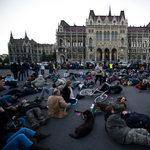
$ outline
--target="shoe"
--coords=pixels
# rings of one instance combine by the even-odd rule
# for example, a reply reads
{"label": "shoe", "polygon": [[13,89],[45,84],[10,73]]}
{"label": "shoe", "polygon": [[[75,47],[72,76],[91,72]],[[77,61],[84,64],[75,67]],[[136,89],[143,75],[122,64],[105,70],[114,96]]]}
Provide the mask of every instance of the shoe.
{"label": "shoe", "polygon": [[80,90],[80,87],[78,85],[78,90]]}
{"label": "shoe", "polygon": [[39,127],[40,127],[40,124],[37,123],[33,125],[30,127],[30,129],[35,130]]}
{"label": "shoe", "polygon": [[138,93],[142,92],[140,91],[142,90],[138,89]]}
{"label": "shoe", "polygon": [[40,122],[41,125],[45,125],[50,121],[51,117],[49,117],[44,120],[45,121]]}
{"label": "shoe", "polygon": [[29,148],[29,150],[49,150],[51,148],[44,148],[39,145],[35,143],[33,143]]}
{"label": "shoe", "polygon": [[39,100],[43,100],[44,98],[45,97],[40,97]]}

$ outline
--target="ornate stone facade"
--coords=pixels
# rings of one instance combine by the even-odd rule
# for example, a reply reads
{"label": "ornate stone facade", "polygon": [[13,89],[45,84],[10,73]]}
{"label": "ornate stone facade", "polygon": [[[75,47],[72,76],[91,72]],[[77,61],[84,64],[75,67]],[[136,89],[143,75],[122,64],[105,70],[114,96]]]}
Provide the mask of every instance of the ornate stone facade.
{"label": "ornate stone facade", "polygon": [[[89,16],[86,20],[86,26],[75,26],[77,25],[72,26],[68,25],[63,19],[61,22],[56,33],[56,43],[57,61],[62,62],[67,60],[72,61],[102,61],[106,60],[111,61],[117,61],[119,60],[123,62],[132,61],[134,62],[139,61],[143,62],[144,61],[148,61],[149,57],[150,45],[150,24],[145,27],[128,27],[128,22],[125,16],[124,11],[121,11],[119,16],[111,16],[111,10],[109,10],[109,15],[107,16],[95,15],[94,10],[90,10]],[[134,44],[141,41],[141,47],[133,46],[139,44]]]}
{"label": "ornate stone facade", "polygon": [[52,54],[53,52],[53,45],[47,44],[40,44],[36,42],[33,40],[29,40],[29,37],[28,39],[26,32],[25,34],[25,38],[21,39],[14,39],[12,35],[12,32],[10,38],[8,45],[9,61],[11,62],[15,62],[13,61],[19,62],[17,61],[23,62],[23,60],[26,60],[30,62],[33,61],[40,61],[41,54],[44,52],[42,51],[44,51],[46,55]]}

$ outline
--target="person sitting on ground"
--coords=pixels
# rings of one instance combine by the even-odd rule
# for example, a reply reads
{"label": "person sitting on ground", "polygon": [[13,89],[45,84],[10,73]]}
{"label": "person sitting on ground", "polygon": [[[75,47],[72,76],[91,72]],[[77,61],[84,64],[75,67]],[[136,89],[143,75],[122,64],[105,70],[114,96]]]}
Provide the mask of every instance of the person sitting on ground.
{"label": "person sitting on ground", "polygon": [[150,81],[149,81],[145,83],[141,82],[144,80],[141,78],[139,78],[138,92],[139,92],[140,94],[141,90],[146,90],[148,86],[149,92],[150,94]]}
{"label": "person sitting on ground", "polygon": [[105,108],[108,106],[112,106],[115,111],[115,113],[121,112],[125,110],[127,106],[126,103],[127,100],[125,96],[118,96],[117,101],[115,102],[103,103],[105,102],[97,102],[95,103],[93,108],[92,111],[92,112],[99,111],[105,111]]}
{"label": "person sitting on ground", "polygon": [[92,79],[92,75],[90,71],[86,77],[87,80],[91,80]]}
{"label": "person sitting on ground", "polygon": [[132,129],[127,126],[125,121],[116,114],[114,114],[114,110],[112,106],[107,106],[105,110],[106,112],[104,119],[105,117],[105,128],[107,131],[110,137],[112,137],[117,143],[122,144],[129,144],[133,143],[148,146],[150,146],[150,138],[149,134],[147,130],[142,128],[134,128]]}
{"label": "person sitting on ground", "polygon": [[69,78],[71,81],[75,81],[75,76],[72,70],[69,75]]}
{"label": "person sitting on ground", "polygon": [[88,70],[85,75],[87,76],[90,72],[91,74],[91,72],[92,71]]}
{"label": "person sitting on ground", "polygon": [[69,74],[67,70],[65,74],[64,72],[64,76],[65,78],[69,77]]}
{"label": "person sitting on ground", "polygon": [[120,81],[121,85],[125,86],[126,85],[127,85],[128,80],[127,76],[123,76],[121,80]]}
{"label": "person sitting on ground", "polygon": [[17,87],[18,87],[18,83],[17,82],[10,74],[8,74],[5,79],[5,86],[10,86],[10,88]]}
{"label": "person sitting on ground", "polygon": [[[21,105],[22,108],[21,111],[16,114],[12,117],[13,120],[20,117],[21,116],[26,116],[28,120],[30,125],[32,126],[29,128],[34,130],[37,129],[40,125],[44,125],[47,124],[50,119],[49,116],[47,119],[44,115],[41,110],[42,109],[48,109],[48,107],[34,102],[32,102],[28,100],[22,100]],[[35,116],[35,114],[37,116],[37,120]]]}
{"label": "person sitting on ground", "polygon": [[121,92],[122,90],[122,89],[119,85],[119,81],[116,81],[115,85],[109,85],[106,81],[105,84],[101,87],[101,91],[105,91],[108,90],[108,92],[106,93],[113,94],[117,94]]}
{"label": "person sitting on ground", "polygon": [[112,83],[112,79],[109,74],[108,74],[106,78],[106,82],[108,83]]}
{"label": "person sitting on ground", "polygon": [[24,85],[24,87],[31,87],[31,82],[35,80],[36,79],[34,75],[32,75],[34,74],[30,75],[30,77],[26,82]]}
{"label": "person sitting on ground", "polygon": [[11,105],[11,103],[19,102],[19,99],[18,99],[20,95],[21,94],[14,94],[16,95],[11,96],[13,95],[4,95],[4,96],[0,98],[0,106],[4,107],[3,108],[7,107]]}
{"label": "person sitting on ground", "polygon": [[53,92],[53,95],[49,97],[47,102],[48,110],[48,114],[52,117],[57,118],[61,118],[65,116],[66,115],[67,115],[66,109],[67,110],[71,107],[71,103],[66,103],[66,102],[62,96],[60,96],[60,92],[59,90],[55,88]]}
{"label": "person sitting on ground", "polygon": [[31,84],[36,87],[42,87],[43,86],[45,81],[42,75],[39,75],[38,78],[33,81],[31,81]]}
{"label": "person sitting on ground", "polygon": [[67,82],[66,80],[66,83],[63,89],[62,96],[67,103],[71,103],[72,104],[77,103],[77,101],[74,96],[72,88],[72,83],[69,79]]}
{"label": "person sitting on ground", "polygon": [[143,128],[147,129],[147,130],[150,134],[150,117],[144,114],[142,114],[135,112],[126,111],[122,111],[121,114],[121,118],[123,118],[126,122],[127,126],[129,126],[131,128]]}

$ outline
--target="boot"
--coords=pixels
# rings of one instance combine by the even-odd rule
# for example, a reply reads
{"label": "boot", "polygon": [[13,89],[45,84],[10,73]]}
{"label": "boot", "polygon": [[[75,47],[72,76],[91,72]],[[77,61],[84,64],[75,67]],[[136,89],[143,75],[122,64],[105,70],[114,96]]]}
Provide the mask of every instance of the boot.
{"label": "boot", "polygon": [[33,143],[30,147],[29,149],[32,150],[49,150],[51,148],[44,148],[39,145],[35,143]]}
{"label": "boot", "polygon": [[41,133],[36,131],[36,132],[33,138],[36,138],[38,142],[39,141],[42,140],[42,139],[47,137],[51,134],[50,133],[46,134]]}

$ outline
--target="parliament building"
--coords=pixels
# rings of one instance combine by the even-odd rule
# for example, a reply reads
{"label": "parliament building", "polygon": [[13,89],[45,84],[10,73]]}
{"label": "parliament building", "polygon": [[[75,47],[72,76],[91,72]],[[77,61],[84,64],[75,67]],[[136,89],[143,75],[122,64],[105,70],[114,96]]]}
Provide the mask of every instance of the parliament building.
{"label": "parliament building", "polygon": [[[94,10],[90,10],[88,18],[86,20],[86,26],[79,26],[75,25],[71,26],[66,22],[62,19],[56,32],[56,43],[53,45],[44,45],[38,44],[34,41],[28,39],[26,34],[24,40],[20,38],[20,47],[17,54],[17,47],[15,50],[15,55],[17,58],[20,52],[24,53],[25,58],[27,54],[33,55],[31,60],[39,60],[40,55],[43,48],[47,54],[51,53],[55,50],[56,54],[57,62],[61,62],[70,61],[74,62],[85,61],[91,62],[92,61],[103,61],[105,60],[114,62],[118,61],[125,62],[148,62],[150,58],[150,22],[147,26],[139,27],[134,27],[128,26],[128,20],[126,19],[124,11],[120,11],[120,15],[116,16],[111,16],[111,9],[107,16],[95,15]],[[10,58],[13,56],[12,51],[12,46],[13,48],[11,37],[8,46]],[[19,43],[16,38],[14,44]],[[26,52],[23,51],[26,46]]]}

